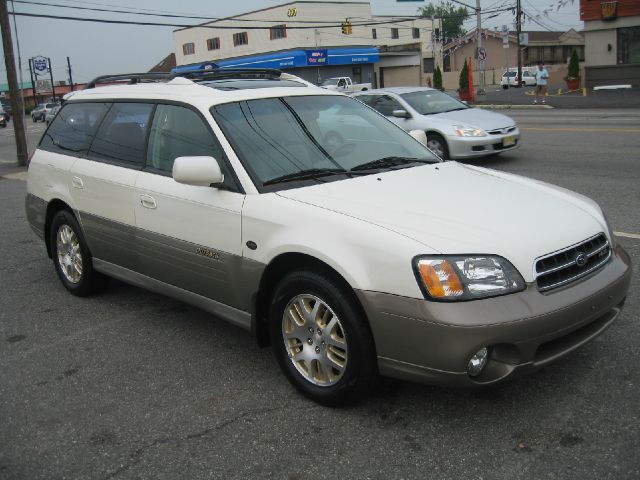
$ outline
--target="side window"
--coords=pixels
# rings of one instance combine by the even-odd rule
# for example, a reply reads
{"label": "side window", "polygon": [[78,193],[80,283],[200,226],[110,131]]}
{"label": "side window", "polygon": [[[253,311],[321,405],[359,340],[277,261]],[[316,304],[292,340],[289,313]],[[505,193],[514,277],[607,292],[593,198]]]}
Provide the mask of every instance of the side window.
{"label": "side window", "polygon": [[395,110],[404,109],[397,100],[388,95],[382,95],[377,97],[373,105],[372,105],[377,111],[386,116],[392,116],[392,112]]}
{"label": "side window", "polygon": [[225,176],[225,185],[230,179],[229,170],[226,166],[224,153],[199,115],[195,112],[188,108],[174,105],[158,105],[156,110],[151,128],[147,153],[147,167],[157,171],[171,174],[175,158],[186,156],[212,156],[218,161]]}
{"label": "side window", "polygon": [[109,105],[104,103],[68,103],[58,113],[42,138],[40,148],[58,153],[82,155],[86,154],[93,138],[93,134],[100,121],[108,109]]}
{"label": "side window", "polygon": [[106,115],[95,135],[88,157],[94,159],[125,164],[140,168],[144,165],[144,158],[146,134],[153,105],[141,103],[114,103]]}

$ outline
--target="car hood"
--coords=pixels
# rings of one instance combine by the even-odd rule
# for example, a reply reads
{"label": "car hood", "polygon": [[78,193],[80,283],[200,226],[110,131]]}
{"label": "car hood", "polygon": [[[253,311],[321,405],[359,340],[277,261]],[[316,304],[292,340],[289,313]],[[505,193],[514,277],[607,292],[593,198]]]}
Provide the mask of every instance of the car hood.
{"label": "car hood", "polygon": [[607,229],[600,209],[593,201],[564,189],[521,177],[481,168],[446,162],[371,175],[278,192],[280,196],[369,222],[415,240],[424,246],[424,253],[463,254],[493,254],[500,255],[510,260],[528,282],[533,281],[533,264],[535,258],[581,241]]}
{"label": "car hood", "polygon": [[461,123],[481,128],[485,130],[490,130],[502,128],[515,125],[515,121],[507,116],[502,114],[484,110],[479,108],[470,108],[468,109],[447,112],[431,115],[433,117],[448,121],[452,124]]}

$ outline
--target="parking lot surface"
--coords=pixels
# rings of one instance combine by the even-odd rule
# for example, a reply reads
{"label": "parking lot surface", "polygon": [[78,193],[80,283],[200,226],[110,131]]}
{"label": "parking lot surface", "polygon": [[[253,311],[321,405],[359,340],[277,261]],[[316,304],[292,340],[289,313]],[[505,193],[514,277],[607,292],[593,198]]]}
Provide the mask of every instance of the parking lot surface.
{"label": "parking lot surface", "polygon": [[[285,479],[338,478],[361,479],[640,479],[640,371],[637,367],[640,332],[640,187],[640,110],[509,111],[522,128],[522,148],[515,152],[473,163],[554,183],[587,195],[600,203],[636,267],[623,315],[603,335],[566,358],[529,377],[477,390],[442,389],[384,379],[371,398],[353,407],[338,410],[321,407],[298,395],[288,384],[268,349],[259,349],[249,334],[191,306],[113,281],[103,294],[88,298],[73,298],[60,285],[42,244],[29,229],[24,215],[25,175],[5,162],[15,156],[10,129],[0,132],[0,195],[0,276],[0,479],[266,478]],[[43,127],[30,126],[30,145],[34,145]]]}

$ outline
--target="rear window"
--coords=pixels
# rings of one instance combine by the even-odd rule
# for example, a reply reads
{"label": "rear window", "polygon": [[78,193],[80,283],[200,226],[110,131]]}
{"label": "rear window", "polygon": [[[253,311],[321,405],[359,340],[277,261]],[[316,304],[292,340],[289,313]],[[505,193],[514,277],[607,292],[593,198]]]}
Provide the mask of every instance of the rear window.
{"label": "rear window", "polygon": [[99,122],[107,111],[109,105],[104,103],[69,103],[63,107],[56,116],[44,135],[39,146],[42,149],[59,153],[68,154],[84,155],[87,151]]}

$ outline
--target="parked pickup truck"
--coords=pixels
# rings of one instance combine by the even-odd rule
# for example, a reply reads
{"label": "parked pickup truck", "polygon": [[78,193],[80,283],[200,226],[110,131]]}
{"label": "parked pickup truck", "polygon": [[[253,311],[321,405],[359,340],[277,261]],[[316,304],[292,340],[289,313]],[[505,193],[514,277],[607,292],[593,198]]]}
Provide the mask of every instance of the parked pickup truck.
{"label": "parked pickup truck", "polygon": [[372,87],[372,83],[353,83],[350,77],[337,77],[326,79],[321,85],[321,87],[329,90],[342,92],[345,93],[351,93],[370,90]]}

